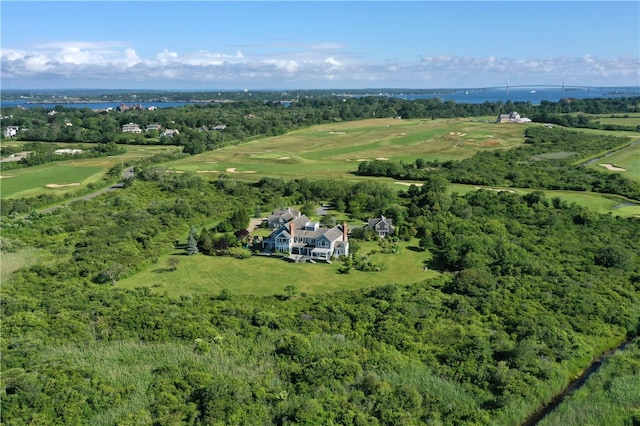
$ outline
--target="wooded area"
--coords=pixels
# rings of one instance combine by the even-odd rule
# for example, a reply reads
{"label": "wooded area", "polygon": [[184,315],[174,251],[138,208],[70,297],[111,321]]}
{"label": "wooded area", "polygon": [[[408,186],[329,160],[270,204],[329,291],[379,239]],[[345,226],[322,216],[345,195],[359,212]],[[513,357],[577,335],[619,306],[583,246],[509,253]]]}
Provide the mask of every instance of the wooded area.
{"label": "wooded area", "polygon": [[[249,183],[225,174],[210,181],[195,173],[172,173],[161,163],[170,156],[141,161],[124,188],[50,212],[18,216],[20,200],[3,200],[1,247],[4,267],[1,294],[2,335],[1,418],[2,424],[103,425],[315,424],[374,425],[518,425],[559,391],[595,357],[640,332],[640,224],[639,219],[602,215],[535,190],[524,196],[504,191],[478,190],[462,195],[449,191],[451,181],[534,188],[580,188],[639,198],[637,182],[591,171],[572,162],[624,144],[620,139],[534,126],[527,131],[527,143],[519,148],[484,153],[458,162],[434,164],[417,160],[413,163],[361,162],[361,168],[390,167],[383,172],[401,179],[408,169],[421,184],[396,190],[377,180],[362,181],[262,178]],[[153,264],[163,275],[182,267],[180,255],[205,257],[206,237],[222,238],[233,246],[232,233],[245,226],[247,218],[289,205],[311,209],[326,203],[355,224],[382,214],[392,219],[399,232],[379,247],[395,257],[404,254],[388,247],[397,239],[410,243],[407,249],[424,256],[424,266],[438,275],[406,286],[394,283],[357,290],[298,293],[295,282],[284,282],[268,296],[239,295],[231,282],[222,292],[167,295],[149,282],[133,290],[122,289],[118,282]],[[240,123],[248,113],[266,117],[237,124],[246,135],[284,131],[319,120],[348,117],[349,108],[361,108],[353,117],[377,111],[410,115],[412,107],[428,116],[428,102],[368,99],[301,101],[297,107],[236,103],[229,107]],[[189,127],[215,123],[225,109],[215,105],[165,110],[149,120],[193,120]],[[615,401],[623,406],[615,417],[631,425],[638,421],[638,393]],[[448,115],[486,111],[496,105],[452,106]],[[173,265],[159,265],[160,256],[181,251]],[[96,136],[102,119],[74,109],[80,120],[96,118]],[[356,246],[372,236],[354,233],[351,239]],[[576,152],[565,158],[546,158],[549,153]],[[278,268],[293,266],[285,262],[263,259]],[[200,113],[211,114],[206,122],[197,122]]]}

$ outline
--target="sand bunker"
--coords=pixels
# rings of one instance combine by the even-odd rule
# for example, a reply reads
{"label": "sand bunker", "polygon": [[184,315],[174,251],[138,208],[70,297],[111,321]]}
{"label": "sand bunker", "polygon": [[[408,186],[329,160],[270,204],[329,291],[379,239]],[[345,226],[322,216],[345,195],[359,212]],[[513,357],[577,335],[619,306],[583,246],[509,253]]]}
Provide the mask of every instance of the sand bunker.
{"label": "sand bunker", "polygon": [[386,157],[377,157],[376,160],[385,161],[389,159]]}
{"label": "sand bunker", "polygon": [[66,187],[73,186],[78,186],[81,184],[76,182],[77,183],[63,184],[57,184],[53,183],[49,184],[46,185],[47,188],[53,188],[53,189]]}
{"label": "sand bunker", "polygon": [[237,171],[237,169],[235,168],[228,168],[227,167],[226,172],[233,173],[244,173],[246,174],[257,173],[257,171]]}
{"label": "sand bunker", "polygon": [[341,132],[331,131],[328,133],[332,134],[343,135],[348,133],[346,132]]}
{"label": "sand bunker", "polygon": [[399,182],[395,182],[395,184],[397,184],[405,186],[410,186],[415,185],[416,187],[420,187],[424,185],[421,183],[415,183]]}
{"label": "sand bunker", "polygon": [[5,178],[10,178],[14,176],[12,175],[0,175],[0,179]]}
{"label": "sand bunker", "polygon": [[517,192],[513,190],[501,189],[492,188],[476,186],[475,189],[480,190],[480,189],[485,190],[500,192],[504,192],[515,193]]}
{"label": "sand bunker", "polygon": [[291,158],[287,156],[282,156],[284,157],[279,157],[278,160],[288,160]]}
{"label": "sand bunker", "polygon": [[598,164],[601,166],[606,168],[607,170],[612,171],[626,171],[626,169],[615,166],[612,164],[607,163],[605,164]]}

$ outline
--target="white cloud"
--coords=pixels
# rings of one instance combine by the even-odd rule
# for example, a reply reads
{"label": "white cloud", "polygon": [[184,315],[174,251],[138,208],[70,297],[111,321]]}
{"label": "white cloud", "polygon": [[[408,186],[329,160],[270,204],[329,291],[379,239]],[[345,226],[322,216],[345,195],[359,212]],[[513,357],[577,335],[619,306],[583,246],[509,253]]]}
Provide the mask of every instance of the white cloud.
{"label": "white cloud", "polygon": [[262,50],[258,53],[250,46],[248,55],[245,51],[215,52],[204,49],[191,52],[180,52],[166,48],[149,57],[140,57],[135,49],[122,42],[83,42],[69,41],[41,44],[28,49],[4,49],[0,52],[3,87],[34,82],[54,82],[59,79],[58,85],[90,84],[95,87],[114,86],[118,81],[124,86],[131,87],[131,80],[158,87],[178,81],[197,87],[201,84],[225,84],[240,87],[294,86],[304,88],[330,79],[332,86],[356,87],[360,84],[387,86],[391,83],[398,87],[481,87],[502,84],[509,78],[513,84],[558,84],[565,78],[573,84],[596,85],[637,85],[640,80],[640,65],[637,57],[600,58],[592,55],[574,57],[513,59],[494,56],[474,57],[453,55],[425,56],[413,62],[384,61],[375,62],[340,54],[341,45],[333,43],[298,44],[299,50]]}

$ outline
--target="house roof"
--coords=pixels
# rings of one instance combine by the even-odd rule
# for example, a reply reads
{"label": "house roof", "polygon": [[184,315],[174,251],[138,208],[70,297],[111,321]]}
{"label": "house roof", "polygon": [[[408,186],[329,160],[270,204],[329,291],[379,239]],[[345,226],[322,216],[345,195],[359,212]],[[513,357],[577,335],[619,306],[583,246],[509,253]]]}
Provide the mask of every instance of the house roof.
{"label": "house roof", "polygon": [[312,222],[310,220],[306,215],[302,215],[283,225],[271,233],[270,238],[276,238],[281,237],[290,238],[291,234],[290,230],[293,225],[294,230],[293,234],[297,237],[313,239],[324,237],[330,241],[341,240],[343,235],[343,229],[342,225],[337,225],[330,229],[319,227],[312,230],[306,230],[305,226]]}
{"label": "house roof", "polygon": [[341,239],[343,232],[341,225],[337,225],[323,233],[323,236],[327,238],[330,242],[337,239]]}
{"label": "house roof", "polygon": [[300,211],[290,208],[285,209],[273,211],[275,212],[266,218],[270,221],[275,221],[279,219],[283,219],[288,221],[295,218],[300,216]]}
{"label": "house roof", "polygon": [[368,226],[372,228],[373,228],[381,222],[385,222],[389,227],[393,228],[393,223],[392,219],[387,218],[382,215],[380,217],[374,218],[368,220]]}

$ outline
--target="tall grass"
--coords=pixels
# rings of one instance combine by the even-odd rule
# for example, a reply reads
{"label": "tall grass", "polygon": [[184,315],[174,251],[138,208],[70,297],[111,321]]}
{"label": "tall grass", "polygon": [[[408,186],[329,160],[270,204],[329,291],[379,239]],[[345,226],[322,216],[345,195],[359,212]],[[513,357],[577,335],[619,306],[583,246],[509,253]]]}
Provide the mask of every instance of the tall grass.
{"label": "tall grass", "polygon": [[605,361],[602,367],[592,375],[583,387],[570,396],[555,410],[539,423],[542,426],[558,426],[613,425],[637,424],[640,419],[640,340],[636,339],[633,343],[629,344],[625,350],[621,350]]}

